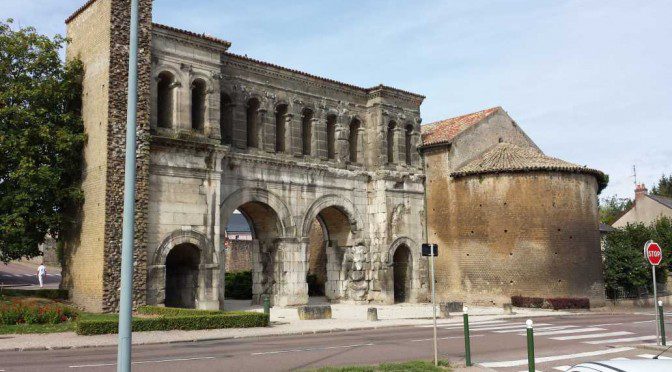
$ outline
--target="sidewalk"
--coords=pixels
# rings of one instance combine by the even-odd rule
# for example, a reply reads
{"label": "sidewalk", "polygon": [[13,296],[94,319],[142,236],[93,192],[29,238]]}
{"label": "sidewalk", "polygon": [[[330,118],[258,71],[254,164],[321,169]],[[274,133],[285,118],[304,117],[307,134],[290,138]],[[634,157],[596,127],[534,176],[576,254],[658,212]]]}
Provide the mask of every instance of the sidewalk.
{"label": "sidewalk", "polygon": [[[407,304],[370,306],[364,305],[332,304],[332,319],[299,321],[296,308],[271,308],[271,326],[263,328],[247,328],[188,331],[165,331],[137,332],[133,334],[133,345],[187,342],[278,335],[288,335],[322,333],[401,326],[431,325],[432,304]],[[0,335],[0,350],[37,350],[113,346],[117,344],[117,335],[78,336],[73,332],[65,333],[12,335]],[[516,309],[515,315],[504,315],[502,309],[496,308],[474,307],[469,309],[473,321],[482,321],[496,319],[524,318],[554,315],[564,315],[569,313],[558,311],[523,309]],[[262,308],[245,306],[250,301],[242,301],[238,303],[234,302],[227,310],[244,309],[261,312]],[[459,313],[448,319],[438,319],[437,324],[462,324],[462,317]],[[366,313],[369,306],[378,308],[379,321],[366,321]]]}

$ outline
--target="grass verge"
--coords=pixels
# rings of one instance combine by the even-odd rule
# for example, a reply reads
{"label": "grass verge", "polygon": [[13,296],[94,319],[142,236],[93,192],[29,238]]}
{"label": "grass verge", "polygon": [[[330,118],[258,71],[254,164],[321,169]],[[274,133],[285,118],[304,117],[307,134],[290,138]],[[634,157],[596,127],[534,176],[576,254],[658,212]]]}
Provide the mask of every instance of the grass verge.
{"label": "grass verge", "polygon": [[434,366],[433,362],[417,360],[418,361],[412,361],[396,363],[384,363],[379,365],[359,366],[327,367],[311,370],[313,372],[390,372],[416,372],[439,371],[443,372],[452,370],[448,362],[446,361],[439,361],[439,366]]}

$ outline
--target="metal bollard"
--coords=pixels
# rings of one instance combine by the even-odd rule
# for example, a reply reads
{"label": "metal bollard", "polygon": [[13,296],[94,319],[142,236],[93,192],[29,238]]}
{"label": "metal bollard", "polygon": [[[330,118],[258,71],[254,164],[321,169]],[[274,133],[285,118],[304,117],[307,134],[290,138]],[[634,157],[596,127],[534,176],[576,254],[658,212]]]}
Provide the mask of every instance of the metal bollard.
{"label": "metal bollard", "polygon": [[664,319],[663,302],[658,300],[659,325],[660,329],[661,341],[663,346],[666,346],[666,342],[665,327]]}
{"label": "metal bollard", "polygon": [[534,349],[533,326],[533,322],[530,318],[526,321],[527,329],[527,335],[528,369],[529,372],[535,372],[535,362]]}
{"label": "metal bollard", "polygon": [[471,358],[470,343],[469,323],[468,314],[468,307],[464,305],[463,312],[464,335],[465,345],[465,359],[467,367],[472,366]]}
{"label": "metal bollard", "polygon": [[264,314],[271,316],[270,315],[270,296],[268,295],[263,295],[263,304]]}

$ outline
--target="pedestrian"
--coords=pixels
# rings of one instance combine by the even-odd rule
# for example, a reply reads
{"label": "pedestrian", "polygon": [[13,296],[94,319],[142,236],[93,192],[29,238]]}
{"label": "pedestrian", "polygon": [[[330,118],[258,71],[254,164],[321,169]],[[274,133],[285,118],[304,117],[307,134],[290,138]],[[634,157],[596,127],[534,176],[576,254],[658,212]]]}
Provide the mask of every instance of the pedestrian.
{"label": "pedestrian", "polygon": [[44,278],[46,275],[46,268],[44,264],[45,263],[41,263],[37,270],[37,274],[40,288],[44,287],[43,286]]}

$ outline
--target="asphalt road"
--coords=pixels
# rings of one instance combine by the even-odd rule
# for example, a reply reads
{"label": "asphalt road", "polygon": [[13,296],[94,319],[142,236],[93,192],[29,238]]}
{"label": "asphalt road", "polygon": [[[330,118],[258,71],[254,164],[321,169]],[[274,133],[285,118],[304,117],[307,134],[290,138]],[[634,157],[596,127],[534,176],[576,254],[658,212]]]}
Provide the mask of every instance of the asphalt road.
{"label": "asphalt road", "polygon": [[[39,287],[39,284],[37,276],[37,267],[32,265],[14,263],[4,264],[0,264],[0,285],[10,287]],[[44,284],[46,288],[58,288],[61,280],[61,275],[60,271],[56,271],[48,268]]]}
{"label": "asphalt road", "polygon": [[[321,334],[234,339],[186,343],[135,346],[133,352],[134,371],[281,371],[312,368],[331,365],[373,364],[382,362],[432,358],[431,327],[407,326],[373,330],[340,332]],[[591,314],[581,315],[535,318],[537,370],[551,371],[583,361],[619,358],[640,359],[653,357],[652,353],[633,348],[635,344],[655,343],[655,331],[651,315],[613,315]],[[472,358],[474,362],[499,371],[526,371],[526,343],[524,318],[485,322],[472,322]],[[115,371],[116,348],[96,348],[44,351],[0,352],[0,371]],[[441,326],[438,333],[441,358],[460,363],[464,363],[464,340],[461,326]]]}

